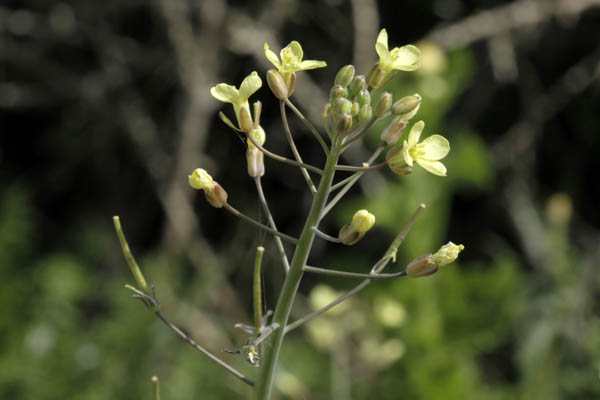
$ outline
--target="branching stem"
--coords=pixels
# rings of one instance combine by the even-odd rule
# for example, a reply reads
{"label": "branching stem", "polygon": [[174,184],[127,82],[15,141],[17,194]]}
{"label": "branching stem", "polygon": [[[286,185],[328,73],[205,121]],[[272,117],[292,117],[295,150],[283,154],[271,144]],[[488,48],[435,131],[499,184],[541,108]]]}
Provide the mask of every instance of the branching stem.
{"label": "branching stem", "polygon": [[223,203],[224,208],[236,216],[239,217],[245,221],[250,223],[259,228],[283,239],[290,243],[295,244],[299,241],[298,240],[286,234],[277,231],[257,221],[252,218],[247,216],[236,209],[228,203]]}

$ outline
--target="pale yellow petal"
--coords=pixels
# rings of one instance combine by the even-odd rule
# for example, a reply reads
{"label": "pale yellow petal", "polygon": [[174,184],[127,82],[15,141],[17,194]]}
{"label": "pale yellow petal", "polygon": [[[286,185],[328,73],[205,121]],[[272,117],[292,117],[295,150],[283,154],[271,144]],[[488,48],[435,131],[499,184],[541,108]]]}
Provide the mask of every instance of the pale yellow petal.
{"label": "pale yellow petal", "polygon": [[377,53],[380,58],[380,62],[385,60],[383,59],[389,59],[388,40],[388,35],[386,29],[382,29],[378,35],[375,48]]}
{"label": "pale yellow petal", "polygon": [[223,83],[221,83],[211,88],[210,92],[212,96],[221,101],[224,102],[234,103],[238,101],[239,93],[236,87],[234,86]]}
{"label": "pale yellow petal", "polygon": [[409,152],[410,148],[410,147],[409,143],[405,140],[402,148],[402,152],[404,159],[404,160],[408,166],[412,166],[413,164],[413,159]]}
{"label": "pale yellow petal", "polygon": [[450,145],[447,139],[440,135],[432,135],[424,140],[421,144],[425,154],[423,158],[428,160],[435,161],[439,160],[443,158],[449,153],[450,149]]}
{"label": "pale yellow petal", "polygon": [[322,61],[312,60],[305,60],[307,61],[303,61],[299,64],[300,70],[307,70],[312,69],[325,67],[327,66],[326,62]]}
{"label": "pale yellow petal", "polygon": [[240,86],[239,93],[239,98],[242,102],[246,100],[262,86],[262,80],[258,75],[256,71],[254,71],[244,79]]}
{"label": "pale yellow petal", "polygon": [[418,67],[420,56],[420,50],[416,46],[412,45],[407,45],[399,48],[394,48],[390,53],[393,60],[392,68],[396,70],[411,71],[416,70]]}
{"label": "pale yellow petal", "polygon": [[274,52],[270,50],[268,45],[265,41],[264,47],[265,55],[268,60],[279,70],[281,67],[281,65],[277,56]]}
{"label": "pale yellow petal", "polygon": [[419,165],[426,170],[431,173],[440,176],[446,176],[447,169],[446,168],[440,161],[432,161],[421,159],[416,159],[417,164]]}
{"label": "pale yellow petal", "polygon": [[424,121],[420,121],[416,122],[412,127],[409,133],[408,138],[408,145],[411,147],[415,146],[418,142],[425,125]]}
{"label": "pale yellow petal", "polygon": [[281,50],[281,58],[284,63],[286,58],[293,59],[298,63],[302,62],[303,54],[303,50],[299,42],[295,41],[291,41],[286,47]]}

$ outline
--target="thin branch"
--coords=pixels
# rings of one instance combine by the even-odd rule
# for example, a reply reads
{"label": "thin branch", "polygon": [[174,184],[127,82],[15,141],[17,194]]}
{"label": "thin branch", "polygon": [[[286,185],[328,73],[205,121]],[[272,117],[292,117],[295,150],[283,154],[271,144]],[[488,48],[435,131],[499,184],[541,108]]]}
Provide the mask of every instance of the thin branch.
{"label": "thin branch", "polygon": [[305,169],[318,174],[322,175],[323,171],[320,169],[309,164],[304,163],[289,159],[271,152],[266,149],[257,142],[256,141],[253,136],[248,133],[245,133],[249,140],[261,151],[267,156],[276,160],[287,164]]}
{"label": "thin branch", "polygon": [[312,123],[302,114],[288,98],[286,98],[285,103],[297,116],[313,134],[323,149],[326,155],[329,155],[329,150],[324,140]]}
{"label": "thin branch", "polygon": [[[285,134],[293,154],[298,163],[303,163],[302,159],[297,149],[290,130],[286,115],[285,108],[285,102],[280,100],[280,112],[283,124]],[[310,190],[313,195],[317,192],[316,188],[313,182],[305,168],[301,168],[301,172],[305,179],[308,185]]]}
{"label": "thin branch", "polygon": [[[398,248],[406,237],[418,217],[423,211],[425,208],[425,204],[420,204],[400,233],[396,236],[382,258],[374,265],[371,271],[372,274],[380,274],[390,261],[395,261],[395,256]],[[370,276],[351,290],[329,304],[318,310],[316,310],[297,320],[287,325],[284,332],[286,334],[290,331],[300,326],[332,308],[361,291],[363,289],[371,283],[376,277]]]}
{"label": "thin branch", "polygon": [[[256,177],[255,182],[260,201],[270,226],[273,230],[278,231],[275,223],[267,203],[262,186],[261,177]],[[289,270],[289,262],[280,237],[276,236],[274,238],[276,246],[281,258],[286,274]]]}
{"label": "thin branch", "polygon": [[160,395],[159,380],[157,376],[153,376],[151,379],[151,380],[153,384],[153,400],[160,400]]}
{"label": "thin branch", "polygon": [[377,122],[387,117],[391,113],[386,113],[385,115],[378,118],[372,118],[367,125],[362,127],[355,133],[351,132],[342,142],[343,147],[342,152],[349,148],[351,144],[363,137],[366,132]]}
{"label": "thin branch", "polygon": [[253,296],[254,315],[255,327],[257,334],[260,332],[263,326],[262,303],[262,289],[261,274],[262,260],[264,252],[264,247],[258,245],[257,249],[254,266]]}
{"label": "thin branch", "polygon": [[320,237],[321,238],[334,243],[341,243],[341,241],[337,238],[329,235],[323,232],[322,232],[315,227],[312,228],[316,235]]}
{"label": "thin branch", "polygon": [[229,204],[224,202],[223,207],[233,214],[261,229],[272,234],[281,238],[289,242],[290,243],[295,244],[299,241],[297,239],[283,233],[277,231],[247,216],[236,209]]}
{"label": "thin branch", "polygon": [[386,162],[382,162],[384,163],[377,164],[372,166],[369,166],[366,162],[367,166],[358,167],[358,166],[336,165],[335,168],[336,170],[341,171],[365,172],[373,170],[375,170],[383,168],[386,164]]}
{"label": "thin branch", "polygon": [[314,267],[310,266],[305,266],[303,271],[325,275],[336,276],[354,278],[362,278],[374,280],[379,280],[392,279],[402,277],[406,275],[406,271],[401,271],[396,273],[386,274],[375,274],[357,273],[338,270],[334,270]]}
{"label": "thin branch", "polygon": [[[345,185],[328,204],[324,208],[320,218],[322,219],[339,201],[350,189],[362,175],[365,171],[360,171],[353,174],[351,178]],[[368,165],[373,162],[381,153],[384,150],[385,146],[382,142],[372,155],[367,162]]]}

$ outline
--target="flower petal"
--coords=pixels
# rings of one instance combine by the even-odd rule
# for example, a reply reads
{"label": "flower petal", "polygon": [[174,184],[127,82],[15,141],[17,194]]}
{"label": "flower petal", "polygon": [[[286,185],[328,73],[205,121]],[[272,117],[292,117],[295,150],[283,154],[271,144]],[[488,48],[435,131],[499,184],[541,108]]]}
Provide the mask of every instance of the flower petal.
{"label": "flower petal", "polygon": [[405,139],[403,146],[402,147],[402,152],[404,159],[404,160],[408,166],[412,166],[413,164],[413,159],[409,152],[410,148],[410,146]]}
{"label": "flower petal", "polygon": [[279,70],[281,67],[281,65],[277,56],[274,52],[270,50],[268,45],[265,41],[264,47],[265,55],[268,60]]}
{"label": "flower petal", "polygon": [[375,44],[376,51],[382,62],[384,58],[389,58],[388,41],[388,35],[386,29],[382,29],[379,34],[377,38],[376,45]]}
{"label": "flower petal", "polygon": [[441,176],[446,176],[447,169],[446,168],[440,161],[432,161],[421,159],[417,159],[416,162],[423,168],[429,172],[436,175]]}
{"label": "flower petal", "polygon": [[426,155],[422,158],[433,161],[439,160],[445,157],[449,153],[450,149],[450,145],[448,140],[444,137],[440,135],[433,135],[420,142]]}
{"label": "flower petal", "polygon": [[286,63],[286,59],[290,59],[294,61],[294,63],[301,63],[303,56],[303,50],[299,42],[295,41],[291,41],[286,47],[281,50],[281,55],[282,63]]}
{"label": "flower petal", "polygon": [[262,81],[255,70],[245,78],[242,82],[240,86],[239,93],[239,97],[241,101],[245,101],[262,86]]}
{"label": "flower petal", "polygon": [[305,60],[300,63],[299,66],[301,70],[307,70],[312,69],[325,67],[327,66],[326,62],[322,61],[312,60]]}
{"label": "flower petal", "polygon": [[239,97],[239,93],[236,87],[234,86],[223,83],[220,83],[215,86],[211,88],[210,92],[213,97],[220,101],[225,102],[233,103],[237,102]]}
{"label": "flower petal", "polygon": [[399,48],[394,48],[391,52],[391,56],[393,60],[393,69],[397,70],[410,71],[416,70],[418,67],[421,52],[416,46],[412,45],[407,45]]}
{"label": "flower petal", "polygon": [[424,121],[420,121],[416,122],[412,127],[409,133],[408,138],[408,145],[411,147],[415,146],[418,142],[425,125]]}

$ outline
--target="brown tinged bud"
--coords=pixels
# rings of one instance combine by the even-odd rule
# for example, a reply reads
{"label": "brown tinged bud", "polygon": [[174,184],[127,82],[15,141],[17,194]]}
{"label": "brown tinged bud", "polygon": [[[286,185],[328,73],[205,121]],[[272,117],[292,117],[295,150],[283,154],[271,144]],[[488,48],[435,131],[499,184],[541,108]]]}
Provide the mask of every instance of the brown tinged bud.
{"label": "brown tinged bud", "polygon": [[336,122],[335,125],[335,129],[336,135],[342,138],[346,136],[350,131],[352,127],[352,117],[350,114],[346,113],[347,114],[343,114]]}
{"label": "brown tinged bud", "polygon": [[404,118],[400,117],[395,117],[385,129],[381,135],[381,140],[390,145],[395,145],[400,139],[408,123]]}
{"label": "brown tinged bud", "polygon": [[418,111],[420,107],[421,101],[421,96],[417,94],[413,94],[415,95],[406,96],[395,102],[392,107],[392,112],[396,115],[400,116],[407,120],[411,119]]}
{"label": "brown tinged bud", "polygon": [[437,272],[439,268],[433,261],[431,254],[427,254],[416,259],[409,263],[406,269],[407,276],[414,278],[423,277],[431,275]]}
{"label": "brown tinged bud", "polygon": [[372,117],[372,108],[370,104],[366,104],[361,107],[361,108],[359,112],[358,119],[359,123],[361,124],[370,121]]}
{"label": "brown tinged bud", "polygon": [[330,102],[332,102],[339,98],[343,97],[346,93],[346,89],[340,85],[336,85],[331,88],[330,93]]}
{"label": "brown tinged bud", "polygon": [[386,92],[381,95],[375,107],[374,114],[375,117],[377,118],[381,117],[389,111],[391,107],[393,99],[391,93],[387,92]]}
{"label": "brown tinged bud", "polygon": [[359,75],[355,77],[354,78],[348,88],[351,97],[358,95],[358,93],[362,90],[366,88],[366,81],[364,76],[363,75]]}
{"label": "brown tinged bud", "polygon": [[379,68],[379,64],[377,62],[367,75],[366,79],[366,83],[371,87],[377,89],[381,87],[386,74],[384,71]]}
{"label": "brown tinged bud", "polygon": [[412,173],[412,167],[408,165],[402,156],[402,145],[397,145],[388,151],[386,155],[386,162],[392,171],[397,174],[402,175],[407,175]]}
{"label": "brown tinged bud", "polygon": [[335,78],[334,84],[336,85],[340,85],[345,88],[350,84],[353,78],[355,73],[355,69],[353,65],[346,65],[339,70]]}
{"label": "brown tinged bud", "polygon": [[189,183],[192,188],[205,191],[204,192],[206,200],[213,206],[220,209],[227,201],[227,192],[216,182],[212,178],[204,169],[198,168],[188,176]]}
{"label": "brown tinged bud", "polygon": [[333,107],[333,114],[337,117],[351,112],[352,108],[352,102],[345,98],[337,98],[332,105]]}
{"label": "brown tinged bud", "polygon": [[375,222],[375,216],[364,209],[356,212],[353,216],[352,221],[341,228],[339,232],[338,237],[343,244],[348,245],[354,245],[363,238],[367,231],[371,229]]}
{"label": "brown tinged bud", "polygon": [[239,111],[238,120],[240,127],[238,128],[244,132],[250,132],[253,128],[253,123],[252,118],[249,111],[246,107],[241,107]]}
{"label": "brown tinged bud", "polygon": [[270,69],[266,75],[268,85],[271,90],[277,99],[281,100],[285,100],[288,96],[288,88],[283,78],[279,72],[274,69]]}

